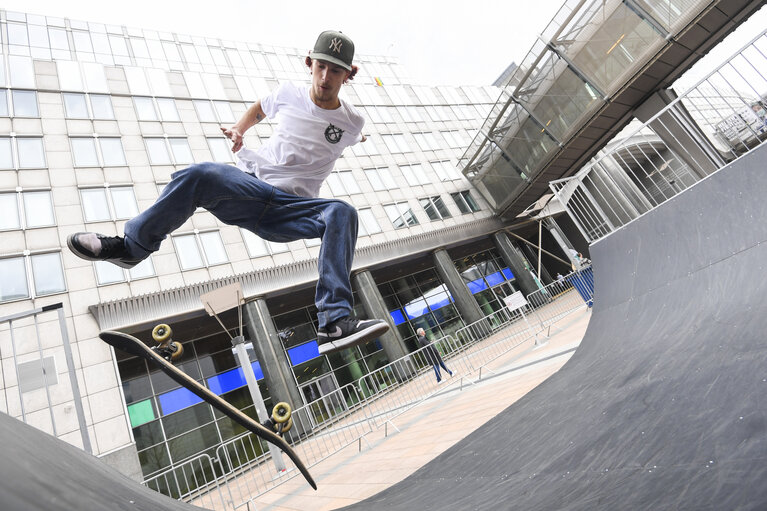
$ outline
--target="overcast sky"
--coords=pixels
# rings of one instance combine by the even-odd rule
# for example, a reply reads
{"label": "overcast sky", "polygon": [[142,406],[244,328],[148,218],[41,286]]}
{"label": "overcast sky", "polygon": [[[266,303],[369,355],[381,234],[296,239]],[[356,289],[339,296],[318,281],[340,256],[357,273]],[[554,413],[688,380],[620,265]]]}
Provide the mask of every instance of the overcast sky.
{"label": "overcast sky", "polygon": [[0,6],[8,10],[194,35],[218,37],[235,41],[249,41],[310,50],[319,32],[326,29],[342,30],[355,41],[357,53],[394,56],[416,82],[432,85],[490,85],[512,61],[520,62],[565,0],[482,0],[478,1],[454,0],[368,0],[323,2],[300,0],[226,0],[222,1],[178,0],[1,0]]}

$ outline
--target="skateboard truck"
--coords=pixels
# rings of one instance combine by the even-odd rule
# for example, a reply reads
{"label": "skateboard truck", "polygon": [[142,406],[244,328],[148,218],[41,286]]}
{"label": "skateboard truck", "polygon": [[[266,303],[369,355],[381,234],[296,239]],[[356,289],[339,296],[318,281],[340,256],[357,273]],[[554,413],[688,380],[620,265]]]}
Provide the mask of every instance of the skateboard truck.
{"label": "skateboard truck", "polygon": [[150,348],[167,361],[177,360],[182,355],[184,350],[182,343],[172,340],[172,330],[170,326],[166,324],[157,324],[152,331],[152,339],[159,344],[157,346]]}

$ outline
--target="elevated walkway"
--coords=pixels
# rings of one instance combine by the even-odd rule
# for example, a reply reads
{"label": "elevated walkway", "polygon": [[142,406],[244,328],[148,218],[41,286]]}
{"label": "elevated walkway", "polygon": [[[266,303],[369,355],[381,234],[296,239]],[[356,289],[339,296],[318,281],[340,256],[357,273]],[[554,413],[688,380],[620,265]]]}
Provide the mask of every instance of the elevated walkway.
{"label": "elevated walkway", "polygon": [[764,0],[694,0],[690,1],[628,0],[567,0],[511,78],[478,134],[457,165],[502,218],[512,220],[548,191],[548,183],[573,174],[632,120],[638,107],[659,90],[665,89],[742,22],[764,5]]}

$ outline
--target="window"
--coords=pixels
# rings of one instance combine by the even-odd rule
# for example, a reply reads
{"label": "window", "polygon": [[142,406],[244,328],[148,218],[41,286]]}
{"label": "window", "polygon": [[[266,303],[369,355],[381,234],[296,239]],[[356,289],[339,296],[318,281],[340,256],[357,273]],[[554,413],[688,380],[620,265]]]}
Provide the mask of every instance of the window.
{"label": "window", "polygon": [[134,103],[138,120],[147,121],[155,121],[159,120],[152,98],[148,97],[133,97]]}
{"label": "window", "polygon": [[161,119],[166,122],[180,122],[180,117],[174,99],[170,98],[156,98],[156,100]]}
{"label": "window", "polygon": [[422,151],[437,150],[441,148],[439,144],[435,138],[432,132],[428,132],[424,133],[412,133],[419,147]]}
{"label": "window", "polygon": [[225,101],[194,100],[193,103],[197,112],[200,122],[234,123],[236,120],[230,104]]}
{"label": "window", "polygon": [[45,158],[42,139],[41,137],[0,137],[0,169],[16,169],[39,168],[45,168]]}
{"label": "window", "polygon": [[399,167],[403,174],[409,186],[425,185],[430,183],[430,182],[421,164],[404,165],[400,165]]}
{"label": "window", "polygon": [[60,252],[52,252],[4,258],[0,259],[0,302],[54,294],[66,291],[63,269]]}
{"label": "window", "polygon": [[429,217],[432,221],[446,219],[444,218],[449,218],[453,215],[450,214],[440,196],[435,196],[426,198],[419,199],[419,202]]}
{"label": "window", "polygon": [[145,121],[157,121],[161,120],[167,122],[177,122],[181,120],[174,100],[169,98],[133,97],[138,120]]}
{"label": "window", "polygon": [[83,207],[85,222],[93,222],[126,219],[132,218],[138,214],[138,209],[133,189],[131,186],[105,186],[102,188],[88,188],[80,190],[81,200]]}
{"label": "window", "polygon": [[397,203],[384,205],[384,209],[387,215],[394,226],[397,229],[419,224],[419,223],[409,206],[407,202],[401,202]]}
{"label": "window", "polygon": [[96,261],[94,264],[98,285],[104,285],[123,282],[129,282],[153,276],[155,275],[155,270],[150,256],[132,268],[127,270],[105,261]]}
{"label": "window", "polygon": [[228,138],[218,137],[208,137],[207,141],[214,162],[233,162],[234,160],[233,155],[230,149],[231,143]]}
{"label": "window", "polygon": [[87,137],[73,137],[70,139],[73,156],[73,163],[75,167],[100,167],[123,166],[127,165],[120,138],[110,137],[99,138]]}
{"label": "window", "polygon": [[262,239],[252,232],[244,229],[240,229],[250,257],[252,258],[276,254],[279,253],[288,252],[290,247],[285,243],[281,243],[269,242]]}
{"label": "window", "polygon": [[365,208],[358,210],[359,226],[359,235],[369,235],[381,232],[383,232],[371,208]]}
{"label": "window", "polygon": [[458,149],[463,150],[463,144],[458,134],[458,130],[451,130],[449,131],[442,131],[441,133],[447,144],[445,147],[454,149]]}
{"label": "window", "polygon": [[403,134],[382,134],[381,137],[390,153],[402,153],[411,151],[407,143]]}
{"label": "window", "polygon": [[463,175],[448,161],[431,161],[430,165],[441,181],[448,181],[458,179]]}
{"label": "window", "polygon": [[0,117],[10,117],[8,102],[8,91],[4,89],[0,89]]}
{"label": "window", "polygon": [[64,93],[62,95],[65,109],[65,114],[67,118],[84,119],[90,118],[90,114],[88,108],[86,94]]}
{"label": "window", "polygon": [[375,191],[380,191],[397,188],[396,183],[388,168],[386,167],[377,168],[363,169],[368,180]]}
{"label": "window", "polygon": [[145,138],[145,142],[151,165],[184,164],[194,163],[192,153],[186,138]]}
{"label": "window", "polygon": [[327,179],[327,183],[334,196],[347,195],[362,193],[355,179],[351,170],[347,171],[342,171],[332,172]]}
{"label": "window", "polygon": [[50,191],[31,191],[29,192],[22,192],[21,194],[25,223],[28,228],[48,226],[55,225],[55,220]]}
{"label": "window", "polygon": [[375,139],[368,136],[365,142],[361,142],[351,146],[352,151],[355,156],[370,156],[377,155],[381,154],[380,149],[375,140]]}
{"label": "window", "polygon": [[31,91],[11,90],[12,100],[12,115],[16,117],[39,117],[39,112],[37,100],[37,95],[36,91]]}
{"label": "window", "polygon": [[173,236],[173,240],[182,270],[186,270],[210,266],[224,263],[228,261],[222,240],[218,231],[209,231],[207,232],[196,232],[192,234],[188,234]]}
{"label": "window", "polygon": [[55,220],[50,191],[23,191],[19,189],[17,192],[0,193],[0,230],[13,229],[22,229],[49,226],[55,225]]}
{"label": "window", "polygon": [[455,202],[458,208],[462,214],[466,214],[479,211],[480,209],[478,205],[471,195],[470,191],[466,190],[468,191],[464,191],[451,194],[451,196]]}

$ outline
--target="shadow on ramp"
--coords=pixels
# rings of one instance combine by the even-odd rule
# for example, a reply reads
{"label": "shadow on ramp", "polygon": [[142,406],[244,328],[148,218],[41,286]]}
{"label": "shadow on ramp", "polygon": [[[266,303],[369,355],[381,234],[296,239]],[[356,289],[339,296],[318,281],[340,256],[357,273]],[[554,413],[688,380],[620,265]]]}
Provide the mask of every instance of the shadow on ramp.
{"label": "shadow on ramp", "polygon": [[54,511],[99,510],[161,511],[198,511],[202,509],[172,499],[147,488],[125,476],[87,453],[0,412],[0,444],[2,448],[0,459],[0,508],[4,511]]}
{"label": "shadow on ramp", "polygon": [[767,509],[767,217],[767,145],[762,146],[591,247],[596,287],[593,315],[579,349],[561,370],[509,408],[402,482],[345,510],[430,510],[511,509],[547,511],[569,509]]}

